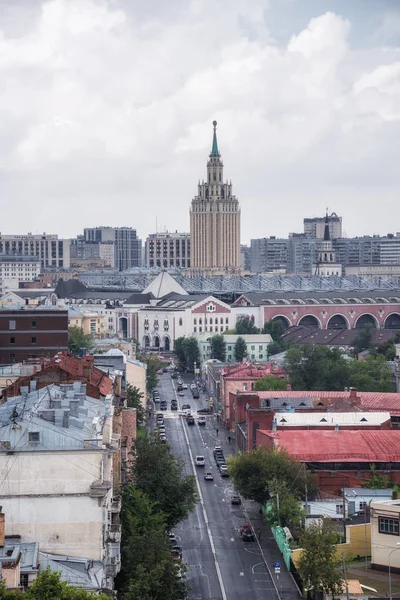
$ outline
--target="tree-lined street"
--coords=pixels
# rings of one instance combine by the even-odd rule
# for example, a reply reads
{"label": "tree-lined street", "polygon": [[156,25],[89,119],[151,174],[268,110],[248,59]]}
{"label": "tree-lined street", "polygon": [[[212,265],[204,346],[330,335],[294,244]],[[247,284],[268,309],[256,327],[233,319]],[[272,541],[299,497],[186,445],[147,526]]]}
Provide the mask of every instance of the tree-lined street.
{"label": "tree-lined street", "polygon": [[[222,478],[215,464],[213,452],[214,445],[224,445],[224,450],[229,447],[224,437],[217,437],[216,431],[218,424],[215,416],[206,416],[206,427],[188,426],[184,417],[180,416],[180,410],[174,411],[166,410],[164,414],[167,440],[176,456],[183,457],[185,462],[184,473],[196,475],[200,501],[193,512],[173,530],[183,551],[183,561],[188,565],[187,578],[190,600],[197,600],[205,598],[211,600],[233,600],[248,597],[255,600],[268,598],[278,600],[280,583],[272,572],[274,558],[265,555],[257,539],[253,542],[242,541],[239,531],[241,525],[248,521],[247,507],[254,509],[255,504],[245,500],[242,505],[231,505],[231,496],[235,491],[229,478]],[[172,399],[176,397],[175,387],[168,374],[164,374],[160,379],[158,387],[161,399],[167,401],[168,410]],[[197,409],[206,406],[206,396],[194,401],[189,388],[183,397],[178,396],[179,410],[183,404],[190,404],[193,415],[197,418]],[[205,467],[196,467],[194,463],[196,455],[205,456]],[[285,594],[285,598],[297,596],[294,584]],[[214,481],[204,481],[204,473],[212,469]],[[186,378],[188,385],[192,380],[192,375]]]}

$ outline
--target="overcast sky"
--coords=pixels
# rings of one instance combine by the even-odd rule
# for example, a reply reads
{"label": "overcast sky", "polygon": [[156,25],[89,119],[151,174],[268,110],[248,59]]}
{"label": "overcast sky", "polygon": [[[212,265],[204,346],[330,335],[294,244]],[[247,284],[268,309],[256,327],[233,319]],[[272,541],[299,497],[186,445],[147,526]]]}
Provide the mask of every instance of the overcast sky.
{"label": "overcast sky", "polygon": [[51,232],[72,238],[85,227],[99,225],[134,226],[143,239],[157,229],[189,231],[189,207],[199,179],[205,178],[207,158],[211,148],[212,120],[217,119],[219,148],[225,164],[225,178],[231,179],[242,209],[242,241],[273,235],[284,237],[291,231],[302,231],[302,218],[322,215],[326,207],[342,216],[345,233],[349,236],[400,231],[400,0],[387,0],[0,0],[0,188],[2,233]]}

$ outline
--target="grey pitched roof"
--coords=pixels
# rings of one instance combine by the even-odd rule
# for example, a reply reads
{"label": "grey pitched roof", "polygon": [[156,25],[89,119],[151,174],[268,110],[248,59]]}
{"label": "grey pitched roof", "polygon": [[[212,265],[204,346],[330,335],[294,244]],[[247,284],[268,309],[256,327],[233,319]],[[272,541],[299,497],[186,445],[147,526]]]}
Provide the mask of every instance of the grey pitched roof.
{"label": "grey pitched roof", "polygon": [[103,564],[99,561],[93,561],[88,558],[80,558],[39,552],[40,566],[40,571],[45,570],[48,566],[53,571],[59,572],[62,581],[66,582],[70,585],[92,591],[100,591],[102,587],[103,571]]}

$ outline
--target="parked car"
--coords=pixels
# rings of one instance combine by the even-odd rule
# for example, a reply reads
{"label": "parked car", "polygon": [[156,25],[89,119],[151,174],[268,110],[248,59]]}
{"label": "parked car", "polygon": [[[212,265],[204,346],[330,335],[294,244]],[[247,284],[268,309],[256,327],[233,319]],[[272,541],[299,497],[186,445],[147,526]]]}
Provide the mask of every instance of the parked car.
{"label": "parked car", "polygon": [[205,459],[203,455],[196,455],[195,460],[195,465],[198,466],[204,467],[205,465]]}
{"label": "parked car", "polygon": [[176,541],[177,542],[175,534],[170,532],[169,534],[168,532],[168,536],[169,542],[170,542],[172,546],[176,545]]}
{"label": "parked car", "polygon": [[253,529],[251,525],[246,523],[246,524],[242,525],[240,529],[240,534],[243,541],[255,541],[255,537]]}
{"label": "parked car", "polygon": [[214,480],[213,473],[210,471],[206,471],[204,477],[205,480],[208,481],[212,481]]}
{"label": "parked car", "polygon": [[229,477],[229,470],[227,465],[225,464],[223,464],[219,466],[221,477]]}
{"label": "parked car", "polygon": [[158,413],[156,417],[156,422],[158,423],[162,423],[164,422],[164,418],[163,414],[159,413]]}
{"label": "parked car", "polygon": [[241,505],[241,497],[238,495],[232,495],[231,498],[231,505]]}
{"label": "parked car", "polygon": [[222,452],[222,450],[221,446],[215,446],[213,451],[214,457],[215,455],[218,451],[220,451]]}
{"label": "parked car", "polygon": [[163,373],[167,373],[168,371],[168,369],[166,368],[164,368],[162,369]]}
{"label": "parked car", "polygon": [[198,425],[201,426],[205,426],[206,424],[206,418],[204,417],[199,417],[198,420]]}
{"label": "parked car", "polygon": [[172,547],[171,552],[174,560],[177,560],[181,561],[182,559],[182,549],[180,546],[176,545]]}

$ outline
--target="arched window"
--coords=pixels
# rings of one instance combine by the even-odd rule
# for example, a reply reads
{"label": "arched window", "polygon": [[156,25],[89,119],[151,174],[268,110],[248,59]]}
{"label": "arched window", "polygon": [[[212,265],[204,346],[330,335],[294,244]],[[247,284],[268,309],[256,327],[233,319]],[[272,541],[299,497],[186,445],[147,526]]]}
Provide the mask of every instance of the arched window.
{"label": "arched window", "polygon": [[202,325],[202,319],[200,316],[199,321],[199,325]]}
{"label": "arched window", "polygon": [[220,323],[223,324],[223,317],[220,318]]}
{"label": "arched window", "polygon": [[209,189],[207,186],[205,196],[207,200],[209,197]]}
{"label": "arched window", "polygon": [[224,187],[222,187],[221,190],[221,198],[224,199],[225,195],[224,191]]}
{"label": "arched window", "polygon": [[195,317],[193,322],[195,326],[196,324],[197,326],[197,320]]}
{"label": "arched window", "polygon": [[215,324],[218,324],[218,319],[216,316],[215,320]]}

